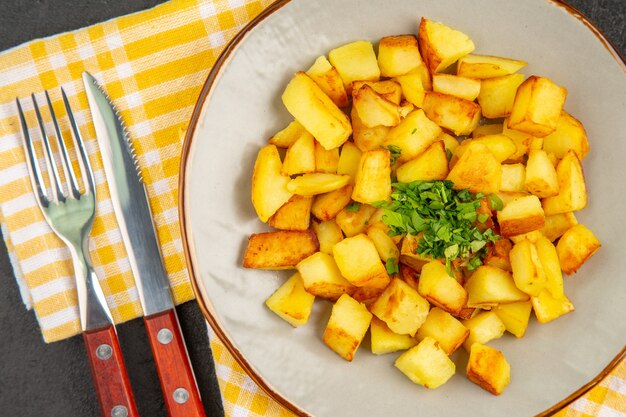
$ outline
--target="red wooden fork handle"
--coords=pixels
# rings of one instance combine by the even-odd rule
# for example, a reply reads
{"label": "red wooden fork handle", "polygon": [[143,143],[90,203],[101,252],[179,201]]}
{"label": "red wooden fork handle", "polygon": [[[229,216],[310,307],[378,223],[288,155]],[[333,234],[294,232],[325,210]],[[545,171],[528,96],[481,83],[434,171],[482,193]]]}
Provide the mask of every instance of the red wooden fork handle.
{"label": "red wooden fork handle", "polygon": [[114,325],[94,331],[83,332],[83,336],[88,353],[89,361],[102,416],[123,417],[139,417],[130,384]]}
{"label": "red wooden fork handle", "polygon": [[171,417],[206,417],[190,362],[175,310],[171,310],[148,317],[144,317],[145,324],[161,384],[166,406]]}

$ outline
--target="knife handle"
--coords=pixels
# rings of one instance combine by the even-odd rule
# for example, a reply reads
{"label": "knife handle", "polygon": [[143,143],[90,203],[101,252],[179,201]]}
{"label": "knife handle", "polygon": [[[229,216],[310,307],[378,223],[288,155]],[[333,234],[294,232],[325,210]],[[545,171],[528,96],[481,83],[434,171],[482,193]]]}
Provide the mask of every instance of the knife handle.
{"label": "knife handle", "polygon": [[149,338],[167,409],[171,417],[206,417],[190,362],[175,310],[171,308],[169,311],[143,318]]}
{"label": "knife handle", "polygon": [[87,331],[82,333],[88,354],[92,376],[93,378],[102,416],[120,416],[135,417],[139,416],[130,385],[129,379],[114,326],[110,326],[94,331]]}

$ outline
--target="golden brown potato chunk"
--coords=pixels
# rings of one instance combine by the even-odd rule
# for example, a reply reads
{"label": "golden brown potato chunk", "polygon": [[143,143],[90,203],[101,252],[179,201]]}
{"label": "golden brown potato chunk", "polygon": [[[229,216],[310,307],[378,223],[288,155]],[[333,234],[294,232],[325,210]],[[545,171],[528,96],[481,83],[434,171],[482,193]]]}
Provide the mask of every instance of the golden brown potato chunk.
{"label": "golden brown potato chunk", "polygon": [[332,300],[337,300],[341,295],[346,293],[350,294],[354,292],[355,288],[341,274],[333,257],[323,252],[316,252],[300,262],[296,266],[302,277],[303,284],[307,292],[320,297]]}
{"label": "golden brown potato chunk", "polygon": [[303,231],[308,229],[310,224],[310,219],[311,207],[313,199],[312,197],[300,196],[295,195],[276,212],[269,220],[269,225],[277,229],[286,230],[298,230]]}
{"label": "golden brown potato chunk", "polygon": [[304,287],[300,273],[296,272],[280,287],[267,299],[265,303],[269,309],[293,326],[298,327],[307,323],[314,303],[315,296],[307,292]]}
{"label": "golden brown potato chunk", "polygon": [[510,366],[501,352],[491,347],[476,343],[471,347],[470,356],[466,371],[467,378],[484,389],[495,395],[500,395],[503,391],[510,381]]}
{"label": "golden brown potato chunk", "polygon": [[352,199],[361,203],[367,204],[387,200],[391,192],[391,176],[390,153],[387,149],[378,149],[368,151],[363,153],[360,162],[356,175],[354,188],[352,194]]}
{"label": "golden brown potato chunk", "polygon": [[509,237],[526,233],[540,229],[545,225],[545,217],[540,200],[537,196],[533,195],[522,197],[508,203],[502,210],[497,213],[497,217],[500,228],[500,234],[505,237]]}
{"label": "golden brown potato chunk", "polygon": [[318,219],[324,221],[330,220],[336,217],[339,212],[350,203],[353,186],[348,184],[340,188],[333,191],[316,196],[311,208],[312,214]]}
{"label": "golden brown potato chunk", "polygon": [[405,282],[397,278],[393,278],[390,283],[374,303],[370,305],[370,310],[375,316],[384,321],[391,330],[399,334],[409,334],[413,336],[426,319],[430,306],[427,300],[421,297],[419,293]]}
{"label": "golden brown potato chunk", "polygon": [[323,336],[323,341],[335,352],[348,361],[352,361],[355,353],[364,337],[369,327],[372,315],[363,304],[355,300],[347,294],[343,294],[333,306],[331,315]]}
{"label": "golden brown potato chunk", "polygon": [[311,230],[305,231],[282,231],[253,234],[249,237],[248,244],[244,254],[243,266],[247,268],[264,269],[293,269],[302,260],[319,250],[319,244],[316,235]]}
{"label": "golden brown potato chunk", "polygon": [[306,73],[338,107],[342,108],[347,106],[349,104],[348,97],[344,86],[343,81],[336,68],[332,66],[325,56],[319,56]]}
{"label": "golden brown potato chunk", "polygon": [[424,96],[422,107],[428,118],[436,123],[440,126],[451,130],[456,135],[468,135],[477,127],[481,117],[481,110],[479,105],[472,101],[446,94],[435,92],[426,92]]}
{"label": "golden brown potato chunk", "polygon": [[456,370],[455,364],[449,358],[445,351],[441,348],[436,340],[430,337],[426,337],[417,345],[402,354],[395,362],[396,367],[415,383],[430,389],[434,389],[442,385],[450,379],[454,374]]}
{"label": "golden brown potato chunk", "polygon": [[592,231],[582,224],[577,224],[564,233],[558,242],[556,247],[562,271],[569,275],[575,273],[580,267],[585,262],[599,250],[601,244]]}
{"label": "golden brown potato chunk", "polygon": [[378,252],[373,242],[364,234],[360,234],[355,236],[344,239],[333,247],[333,255],[341,273],[349,282],[358,287],[366,286],[376,288],[385,288],[390,280],[385,268],[378,254]]}
{"label": "golden brown potato chunk", "polygon": [[260,149],[257,156],[253,170],[252,179],[252,202],[259,219],[263,222],[267,222],[270,217],[284,204],[294,195],[287,188],[290,178],[281,174],[282,165],[278,151],[275,145],[270,144]]}
{"label": "golden brown potato chunk", "polygon": [[422,17],[418,30],[418,41],[422,57],[431,73],[433,74],[444,70],[459,59],[472,52],[476,48],[468,36],[441,23],[432,21]]}
{"label": "golden brown potato chunk", "polygon": [[386,36],[380,40],[378,47],[378,64],[382,76],[390,78],[406,74],[414,70],[423,64],[419,49],[417,38],[413,35]]}
{"label": "golden brown potato chunk", "polygon": [[468,188],[472,192],[482,192],[486,194],[498,192],[501,178],[501,164],[483,143],[471,143],[448,174],[447,179],[453,181],[455,188],[460,189]]}
{"label": "golden brown potato chunk", "polygon": [[455,352],[463,343],[469,335],[469,330],[457,319],[447,312],[437,307],[433,307],[430,311],[425,321],[419,329],[415,337],[419,341],[423,340],[427,337],[431,337],[437,341],[442,349],[449,355]]}

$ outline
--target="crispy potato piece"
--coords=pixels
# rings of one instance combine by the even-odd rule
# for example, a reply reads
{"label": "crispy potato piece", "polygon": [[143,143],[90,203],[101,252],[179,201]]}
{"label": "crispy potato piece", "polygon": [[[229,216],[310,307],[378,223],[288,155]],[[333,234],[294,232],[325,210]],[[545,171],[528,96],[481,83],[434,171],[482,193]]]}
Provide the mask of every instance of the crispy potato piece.
{"label": "crispy potato piece", "polygon": [[536,230],[522,234],[516,235],[509,238],[513,243],[517,243],[521,241],[522,240],[528,240],[533,243],[533,244],[537,242],[537,240],[543,237],[544,237],[540,231],[541,230]]}
{"label": "crispy potato piece", "polygon": [[420,180],[427,181],[440,180],[444,180],[448,174],[448,160],[445,145],[443,140],[439,140],[431,145],[427,150],[413,159],[403,164],[397,168],[396,173],[398,182],[410,182]]}
{"label": "crispy potato piece", "polygon": [[329,299],[334,301],[344,294],[351,294],[357,289],[344,278],[341,274],[333,257],[323,252],[317,252],[298,263],[296,267],[301,275],[306,291],[316,296]]}
{"label": "crispy potato piece", "polygon": [[350,203],[353,186],[348,184],[338,189],[327,193],[325,193],[317,196],[311,207],[311,213],[318,219],[324,221],[330,220],[336,217],[336,215]]}
{"label": "crispy potato piece", "polygon": [[438,307],[434,307],[430,311],[425,321],[419,329],[415,336],[418,341],[424,340],[427,336],[436,340],[448,356],[455,352],[463,343],[469,335],[469,330],[458,320],[449,313]]}
{"label": "crispy potato piece", "polygon": [[502,162],[508,159],[516,151],[516,145],[510,138],[502,134],[494,134],[492,135],[484,135],[478,138],[469,140],[464,140],[455,151],[455,156],[460,158],[467,148],[472,143],[479,143],[484,144],[499,162]]}
{"label": "crispy potato piece", "polygon": [[446,353],[439,345],[436,340],[430,337],[426,337],[417,345],[402,354],[395,362],[396,367],[415,383],[430,389],[434,389],[442,385],[446,382],[454,375],[456,368],[454,362],[451,361]]}
{"label": "crispy potato piece", "polygon": [[357,110],[360,120],[366,127],[385,126],[391,127],[397,125],[400,121],[399,106],[386,99],[374,91],[374,89],[368,85],[364,84],[357,89],[353,87],[353,105]]}
{"label": "crispy potato piece", "polygon": [[502,164],[502,172],[499,191],[510,192],[525,192],[526,190],[525,184],[526,172],[526,168],[523,164],[519,163],[515,164]]}
{"label": "crispy potato piece", "polygon": [[523,337],[528,325],[532,308],[531,301],[522,301],[518,302],[503,304],[493,307],[492,311],[495,312],[504,324],[507,331],[519,338]]}
{"label": "crispy potato piece", "polygon": [[452,314],[457,315],[466,305],[468,298],[467,292],[459,282],[448,274],[444,265],[436,259],[428,263],[422,267],[418,288],[418,293],[432,304],[439,307]]}
{"label": "crispy potato piece", "polygon": [[406,100],[402,100],[401,102],[398,110],[401,118],[405,118],[408,114],[415,110],[415,106],[413,104]]}
{"label": "crispy potato piece", "polygon": [[315,157],[315,140],[311,134],[305,131],[295,142],[290,145],[286,152],[281,171],[281,175],[289,176],[298,174],[316,172]]}
{"label": "crispy potato piece", "polygon": [[471,134],[472,138],[475,139],[488,135],[497,135],[503,133],[503,124],[499,123],[489,124],[480,125],[473,130]]}
{"label": "crispy potato piece", "polygon": [[418,30],[418,38],[419,48],[423,59],[432,74],[442,71],[461,58],[472,52],[475,48],[473,42],[463,33],[453,29],[438,22],[431,21],[422,17]]}
{"label": "crispy potato piece", "polygon": [[390,152],[386,149],[377,149],[362,153],[361,159],[355,180],[355,185],[352,194],[352,199],[362,203],[372,203],[387,200],[391,192],[391,177]]}
{"label": "crispy potato piece", "polygon": [[365,152],[371,150],[380,148],[391,127],[381,125],[373,127],[368,127],[364,124],[359,116],[356,106],[352,106],[351,114],[353,133],[353,141],[360,151]]}
{"label": "crispy potato piece", "polygon": [[504,334],[505,326],[496,314],[492,311],[486,311],[480,313],[469,319],[462,322],[465,327],[471,332],[463,344],[466,351],[470,352],[472,345],[476,343],[485,344],[491,340],[499,338]]}
{"label": "crispy potato piece", "polygon": [[373,316],[370,327],[371,341],[371,349],[373,354],[378,355],[409,349],[419,343],[416,339],[407,334],[400,335],[393,332],[388,327],[383,321]]}
{"label": "crispy potato piece", "polygon": [[390,280],[385,267],[381,261],[374,243],[364,234],[358,234],[358,235],[344,239],[336,244],[333,248],[333,255],[341,273],[349,282],[355,286],[360,287],[367,286],[373,288],[384,288],[389,284]]}
{"label": "crispy potato piece", "polygon": [[424,85],[424,77],[418,73],[410,73],[394,78],[401,86],[403,95],[407,101],[420,108],[422,107],[425,93],[428,89]]}
{"label": "crispy potato piece", "polygon": [[275,145],[267,145],[259,150],[253,170],[252,179],[252,203],[259,218],[264,223],[284,204],[294,195],[287,188],[290,178],[281,174],[281,169],[282,165],[278,151]]}
{"label": "crispy potato piece", "polygon": [[369,327],[372,315],[363,304],[355,300],[347,294],[343,294],[333,306],[330,318],[323,336],[323,341],[335,352],[348,361],[352,361],[355,353],[362,341]]}
{"label": "crispy potato piece", "polygon": [[501,165],[487,146],[481,143],[471,143],[448,174],[447,179],[453,181],[455,189],[461,189],[468,188],[472,193],[481,192],[487,194],[498,192],[501,178]]}
{"label": "crispy potato piece", "polygon": [[321,89],[314,81],[303,72],[297,72],[287,86],[282,96],[282,100],[290,114],[305,127],[325,149],[335,148],[343,144],[349,137],[352,132],[350,120]]}
{"label": "crispy potato piece", "polygon": [[244,254],[243,263],[244,268],[267,269],[293,269],[302,260],[314,253],[319,249],[319,245],[316,235],[311,231],[278,231],[253,234],[249,237],[248,244]]}
{"label": "crispy potato piece", "polygon": [[574,310],[574,306],[571,302],[564,294],[562,298],[554,298],[550,293],[550,292],[544,289],[536,296],[531,297],[531,301],[537,320],[541,323],[546,323],[553,320]]}
{"label": "crispy potato piece", "polygon": [[342,175],[350,175],[350,182],[353,183],[358,169],[362,152],[359,149],[354,143],[350,142],[346,142],[341,149],[337,170],[337,174]]}
{"label": "crispy potato piece", "polygon": [[425,320],[429,311],[429,305],[428,301],[421,297],[418,292],[403,281],[397,278],[392,278],[391,282],[385,289],[375,302],[370,305],[370,311],[377,317],[386,323],[389,328],[396,333],[414,335]]}
{"label": "crispy potato piece", "polygon": [[365,232],[369,224],[370,217],[375,213],[377,209],[369,205],[357,203],[354,204],[358,204],[358,208],[356,210],[352,209],[348,210],[347,207],[340,211],[335,218],[336,222],[347,237],[351,237]]}
{"label": "crispy potato piece", "polygon": [[566,89],[557,85],[552,81],[545,77],[531,76],[519,86],[515,98],[512,110],[507,123],[509,128],[525,132],[537,137],[544,137],[555,131],[565,100],[567,93]]}
{"label": "crispy potato piece", "polygon": [[307,292],[304,287],[300,273],[296,272],[266,300],[265,304],[269,309],[294,327],[298,327],[307,323],[314,303],[315,296]]}
{"label": "crispy potato piece", "polygon": [[442,127],[449,129],[456,135],[468,135],[477,127],[481,117],[481,111],[480,107],[477,103],[457,97],[445,94],[434,92],[425,92],[422,107],[427,117]]}
{"label": "crispy potato piece", "polygon": [[440,127],[435,123],[427,118],[423,110],[419,109],[412,112],[396,126],[391,129],[384,140],[383,145],[388,148],[391,145],[401,148],[401,153],[398,159],[399,163],[405,162],[414,158],[424,151],[433,143],[437,141],[442,131]]}
{"label": "crispy potato piece", "polygon": [[585,129],[582,123],[566,112],[562,111],[556,125],[556,130],[544,138],[543,148],[547,153],[552,153],[558,158],[563,158],[566,153],[571,149],[577,154],[578,158],[582,161],[586,156],[589,151],[589,145]]}
{"label": "crispy potato piece", "polygon": [[501,238],[494,243],[489,249],[486,256],[483,261],[483,264],[486,265],[496,267],[506,271],[511,272],[511,267],[509,259],[509,253],[513,246],[510,240],[505,238]]}
{"label": "crispy potato piece", "polygon": [[497,217],[500,228],[500,234],[505,237],[508,237],[530,232],[531,231],[541,229],[545,223],[545,216],[539,198],[533,195],[523,197],[519,198],[506,204],[502,210],[497,213]]}
{"label": "crispy potato piece", "polygon": [[542,150],[530,150],[527,162],[526,169],[525,188],[533,194],[541,198],[551,197],[558,194],[559,190],[559,186],[556,169],[550,160],[546,152]]}
{"label": "crispy potato piece", "polygon": [[553,215],[547,215],[545,218],[545,223],[544,227],[540,230],[543,235],[551,241],[554,241],[561,236],[574,225],[579,224],[573,212],[568,212],[566,213],[561,213]]}
{"label": "crispy potato piece", "polygon": [[376,81],[380,78],[380,72],[372,43],[368,41],[356,41],[331,50],[328,55],[330,63],[336,68],[340,75],[346,88],[347,93],[351,94],[352,82],[357,80]]}
{"label": "crispy potato piece", "polygon": [[524,239],[515,244],[510,253],[510,258],[515,284],[520,290],[532,296],[537,296],[545,287],[547,278],[540,259],[535,246],[531,241]]}
{"label": "crispy potato piece", "polygon": [[303,231],[308,229],[310,224],[310,218],[311,208],[313,200],[312,197],[294,195],[289,201],[282,206],[278,210],[269,220],[269,225],[277,229],[286,230],[298,230]]}
{"label": "crispy potato piece", "polygon": [[562,298],[564,294],[563,287],[563,278],[558,255],[555,247],[550,240],[542,236],[537,239],[535,246],[543,268],[546,275],[545,289],[549,291],[553,297],[558,299]]}
{"label": "crispy potato piece", "polygon": [[327,150],[320,145],[319,142],[315,141],[314,150],[314,155],[316,171],[323,173],[336,174],[338,166],[339,160],[339,148],[335,148]]}
{"label": "crispy potato piece", "polygon": [[459,60],[457,67],[457,75],[477,79],[487,79],[505,76],[513,74],[528,64],[527,62],[513,59],[494,56],[469,54]]}
{"label": "crispy potato piece", "polygon": [[294,120],[286,127],[277,133],[269,139],[269,143],[274,145],[280,148],[287,148],[297,140],[306,131],[302,125],[296,120]]}
{"label": "crispy potato piece", "polygon": [[545,213],[550,215],[580,210],[586,207],[587,203],[587,195],[584,175],[581,163],[574,151],[570,150],[565,155],[558,164],[556,170],[559,186],[559,193],[551,197],[545,198],[542,203]]}
{"label": "crispy potato piece", "polygon": [[327,254],[332,255],[332,247],[337,243],[343,239],[343,234],[341,230],[333,219],[325,221],[312,223],[312,228],[316,234],[320,247],[320,251]]}
{"label": "crispy potato piece", "polygon": [[510,366],[501,352],[491,347],[477,343],[471,346],[470,355],[466,371],[467,378],[484,389],[495,395],[500,395],[503,391],[510,381]]}
{"label": "crispy potato piece", "polygon": [[495,267],[483,265],[477,268],[465,284],[468,296],[467,301],[467,306],[481,308],[490,308],[502,303],[506,303],[529,300],[529,296],[517,288],[511,275],[507,272],[501,269]]}
{"label": "crispy potato piece", "polygon": [[493,119],[510,116],[512,110],[516,93],[518,88],[524,80],[524,74],[514,74],[500,77],[485,79],[481,81],[480,92],[478,96],[478,102],[481,106],[482,116]]}
{"label": "crispy potato piece", "polygon": [[382,76],[390,78],[406,74],[414,70],[423,64],[419,49],[417,38],[413,35],[386,36],[380,40],[378,47],[378,64]]}
{"label": "crispy potato piece", "polygon": [[308,196],[326,193],[342,188],[350,182],[350,175],[344,175],[321,173],[311,173],[302,175],[293,179],[287,183],[287,190],[295,194]]}
{"label": "crispy potato piece", "polygon": [[306,73],[322,90],[337,106],[341,108],[345,107],[349,104],[348,97],[344,86],[343,81],[336,68],[332,66],[325,56],[319,56]]}
{"label": "crispy potato piece", "polygon": [[466,100],[473,101],[478,97],[481,89],[481,83],[479,80],[447,74],[433,74],[432,78],[433,90],[435,92],[455,96]]}
{"label": "crispy potato piece", "polygon": [[374,92],[386,100],[396,105],[400,105],[402,97],[402,89],[399,83],[393,80],[386,80],[382,81],[353,81],[353,97],[356,90],[357,91],[362,87],[366,85],[370,87]]}
{"label": "crispy potato piece", "polygon": [[422,270],[423,266],[433,259],[429,257],[420,255],[417,252],[419,241],[423,233],[416,235],[407,234],[402,241],[400,255],[400,262],[414,269],[419,273]]}
{"label": "crispy potato piece", "polygon": [[581,224],[577,224],[572,227],[562,235],[556,247],[562,271],[569,275],[575,273],[580,267],[584,263],[599,250],[602,245],[592,232],[585,226]]}
{"label": "crispy potato piece", "polygon": [[383,228],[375,226],[370,226],[367,230],[367,235],[374,244],[381,259],[385,262],[391,259],[399,260],[400,252],[394,241],[386,232]]}

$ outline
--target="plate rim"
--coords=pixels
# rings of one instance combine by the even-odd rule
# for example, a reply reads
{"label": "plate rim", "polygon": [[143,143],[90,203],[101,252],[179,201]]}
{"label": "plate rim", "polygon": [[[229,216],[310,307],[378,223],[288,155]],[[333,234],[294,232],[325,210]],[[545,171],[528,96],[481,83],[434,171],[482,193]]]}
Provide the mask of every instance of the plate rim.
{"label": "plate rim", "polygon": [[[247,24],[230,40],[213,65],[203,85],[194,107],[187,131],[184,140],[180,159],[178,187],[179,193],[178,204],[179,222],[185,260],[195,298],[203,315],[216,335],[250,378],[272,398],[297,416],[306,417],[311,416],[275,389],[261,376],[236,347],[221,327],[218,321],[205,301],[202,286],[195,272],[191,254],[191,248],[194,244],[190,240],[190,234],[187,230],[186,203],[186,180],[193,140],[196,128],[203,115],[203,109],[224,69],[229,62],[232,54],[246,37],[250,31],[292,0],[276,0]],[[583,13],[563,0],[543,0],[564,10],[583,24],[602,44],[609,53],[626,73],[626,61],[619,51],[597,26]],[[548,409],[536,415],[536,417],[545,417],[554,415],[588,392],[617,367],[622,360],[626,360],[626,344],[622,349],[597,376],[574,392]]]}

